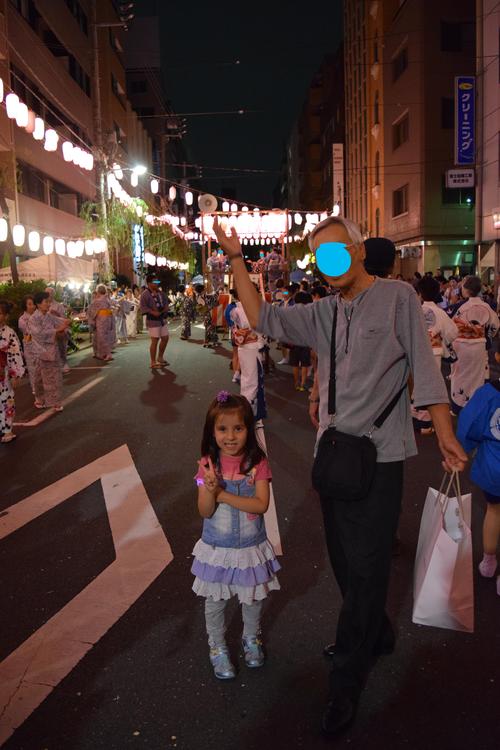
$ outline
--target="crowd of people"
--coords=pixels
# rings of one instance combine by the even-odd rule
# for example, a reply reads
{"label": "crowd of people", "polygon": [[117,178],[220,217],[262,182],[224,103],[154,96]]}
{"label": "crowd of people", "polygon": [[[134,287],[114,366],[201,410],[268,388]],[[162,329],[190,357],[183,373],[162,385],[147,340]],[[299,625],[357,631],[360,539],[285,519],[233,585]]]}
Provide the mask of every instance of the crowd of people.
{"label": "crowd of people", "polygon": [[[436,433],[445,468],[451,472],[464,470],[468,450],[477,450],[471,478],[484,490],[487,507],[483,530],[484,553],[479,569],[483,577],[495,577],[500,533],[500,384],[489,374],[490,349],[500,364],[498,301],[477,275],[447,278],[439,273],[415,274],[412,279],[393,278],[395,247],[385,238],[363,240],[355,224],[339,216],[321,222],[309,236],[311,250],[317,254],[317,272],[298,283],[285,282],[286,265],[274,249],[264,255],[248,270],[237,235],[227,237],[215,221],[214,228],[221,248],[207,260],[211,291],[202,285],[179,286],[176,292],[167,294],[154,274],[147,276],[145,287],[111,289],[98,284],[87,312],[96,359],[111,362],[114,347],[136,337],[144,328],[150,336],[150,368],[168,367],[166,356],[172,310],[181,318],[181,341],[190,341],[197,314],[203,319],[207,349],[219,346],[220,309],[230,332],[232,380],[240,389],[238,396],[221,389],[210,405],[206,417],[196,482],[203,532],[193,551],[194,592],[204,598],[210,662],[218,680],[236,676],[225,637],[225,607],[233,596],[242,604],[242,645],[248,667],[259,668],[266,662],[261,630],[262,604],[272,590],[278,590],[278,564],[262,518],[269,505],[271,470],[256,430],[266,416],[265,375],[275,366],[270,354],[273,341],[282,350],[278,366],[291,365],[294,389],[308,394],[309,416],[318,433],[317,447],[331,428],[339,435],[370,437],[377,455],[373,478],[364,495],[354,503],[332,493],[326,480],[319,488],[329,558],[343,598],[335,642],[324,647],[333,664],[329,700],[321,724],[326,735],[334,735],[353,720],[366,678],[375,657],[395,649],[395,634],[385,610],[392,549],[401,510],[404,459],[416,453],[415,432]],[[51,288],[25,299],[19,325],[23,345],[8,324],[9,304],[0,301],[0,439],[5,443],[13,441],[14,389],[27,370],[36,408],[62,411],[62,375],[69,370],[66,358],[69,320]],[[229,291],[223,281],[229,263],[235,286]],[[334,253],[348,259],[341,273]],[[458,417],[456,438],[451,418]],[[342,468],[348,486],[349,465]],[[259,285],[248,273],[259,273]]]}

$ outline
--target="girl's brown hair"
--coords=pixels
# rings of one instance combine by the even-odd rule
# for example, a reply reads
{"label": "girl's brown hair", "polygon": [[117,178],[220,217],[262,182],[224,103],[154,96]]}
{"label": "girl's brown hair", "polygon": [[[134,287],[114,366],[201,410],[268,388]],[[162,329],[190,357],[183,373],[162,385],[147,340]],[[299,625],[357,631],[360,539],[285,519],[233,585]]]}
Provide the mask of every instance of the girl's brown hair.
{"label": "girl's brown hair", "polygon": [[215,439],[214,430],[217,417],[227,412],[236,411],[240,412],[247,431],[247,440],[240,465],[240,472],[243,474],[248,472],[262,460],[266,455],[257,440],[255,429],[255,418],[249,402],[245,397],[224,392],[224,401],[220,395],[213,400],[209,407],[206,417],[201,444],[201,457],[210,457],[214,466],[219,466],[219,448]]}

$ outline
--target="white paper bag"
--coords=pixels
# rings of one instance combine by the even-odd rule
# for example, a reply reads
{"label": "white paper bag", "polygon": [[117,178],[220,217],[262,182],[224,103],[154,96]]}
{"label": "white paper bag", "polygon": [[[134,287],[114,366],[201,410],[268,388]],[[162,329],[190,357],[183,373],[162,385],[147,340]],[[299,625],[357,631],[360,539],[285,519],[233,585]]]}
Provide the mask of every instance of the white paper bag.
{"label": "white paper bag", "polygon": [[[461,496],[458,474],[453,474],[450,479],[446,493],[442,493],[443,484],[439,491],[429,488],[424,507],[420,528],[414,574],[414,595],[413,622],[426,625],[469,632],[473,632],[474,625],[473,571],[471,529],[471,494]],[[449,497],[452,484],[456,487],[456,497]]]}

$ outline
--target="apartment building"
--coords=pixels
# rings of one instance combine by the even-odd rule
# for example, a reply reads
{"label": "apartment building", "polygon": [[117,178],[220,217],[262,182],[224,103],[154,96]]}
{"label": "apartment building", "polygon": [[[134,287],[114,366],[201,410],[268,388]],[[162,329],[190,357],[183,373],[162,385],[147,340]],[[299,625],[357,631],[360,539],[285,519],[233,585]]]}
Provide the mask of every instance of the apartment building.
{"label": "apartment building", "polygon": [[[60,144],[67,140],[97,157],[95,131],[96,80],[93,74],[94,54],[97,53],[99,65],[100,124],[103,135],[103,149],[109,162],[116,159],[126,168],[142,162],[151,170],[151,141],[126,98],[125,74],[120,37],[124,34],[116,4],[109,0],[3,0],[0,4],[0,46],[3,52],[0,67],[6,90],[14,92],[45,125],[57,132]],[[79,215],[83,203],[96,198],[96,170],[83,168],[65,159],[60,147],[53,151],[46,151],[43,141],[35,141],[28,128],[20,127],[6,117],[5,107],[0,109],[0,121],[2,184],[7,208],[11,225],[17,222],[41,234],[67,238],[81,237],[84,233],[84,224]],[[16,249],[17,256],[31,257],[27,244]],[[96,21],[98,46],[94,49],[92,30],[93,17]]]}
{"label": "apartment building", "polygon": [[423,3],[418,0],[406,0],[398,3],[391,21],[384,30],[383,78],[384,94],[384,154],[385,234],[394,240],[399,251],[402,273],[407,276],[413,271],[435,271],[469,273],[475,269],[474,232],[474,188],[449,188],[446,183],[446,172],[455,166],[455,132],[454,99],[455,76],[475,74],[475,10],[473,0],[442,0],[438,3]]}

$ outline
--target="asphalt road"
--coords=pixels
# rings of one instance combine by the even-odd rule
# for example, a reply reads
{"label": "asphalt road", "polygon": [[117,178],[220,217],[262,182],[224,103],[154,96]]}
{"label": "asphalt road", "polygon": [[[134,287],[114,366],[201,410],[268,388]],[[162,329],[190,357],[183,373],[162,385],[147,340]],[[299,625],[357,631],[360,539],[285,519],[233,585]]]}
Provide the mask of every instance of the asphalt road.
{"label": "asphalt road", "polygon": [[[281,586],[267,604],[263,624],[268,660],[263,670],[246,670],[238,646],[242,618],[233,605],[227,639],[240,668],[236,680],[225,684],[214,679],[208,660],[202,601],[191,592],[191,551],[200,532],[193,480],[206,405],[220,388],[232,388],[228,344],[215,352],[201,347],[202,330],[194,328],[195,342],[181,342],[175,330],[167,350],[168,370],[149,371],[146,336],[117,350],[115,361],[98,369],[88,350],[71,356],[72,372],[65,377],[65,394],[77,394],[64,412],[36,426],[19,427],[16,443],[0,447],[0,523],[12,517],[14,505],[39,492],[61,479],[126,444],[174,558],[96,643],[90,632],[100,613],[87,612],[88,651],[61,681],[40,677],[40,687],[50,683],[47,696],[3,745],[8,750],[120,750],[130,748],[201,750],[285,750],[322,748],[330,744],[320,737],[319,723],[327,692],[328,665],[322,654],[322,646],[333,639],[340,598],[326,558],[319,507],[309,480],[314,433],[307,416],[307,394],[294,392],[290,368],[281,366],[266,382],[269,417],[265,424],[283,552]],[[419,438],[420,456],[407,462],[401,533],[403,552],[394,561],[388,608],[399,635],[395,655],[381,658],[371,674],[354,727],[334,745],[339,748],[428,750],[497,750],[500,746],[500,605],[493,582],[475,576],[476,628],[474,635],[418,626],[411,623],[413,562],[421,513],[428,485],[439,486],[442,468],[434,437]],[[0,660],[5,660],[92,583],[116,560],[117,551],[101,482],[98,475],[84,487],[71,490],[67,499],[29,521],[0,541]],[[475,566],[479,560],[481,523],[484,507],[480,491],[473,489],[473,529]],[[33,409],[27,385],[18,392],[18,421],[27,422],[41,416]],[[123,531],[128,540],[141,537],[145,515],[134,508],[118,508],[136,520]],[[117,591],[110,585],[109,600],[100,605],[112,607]]]}

